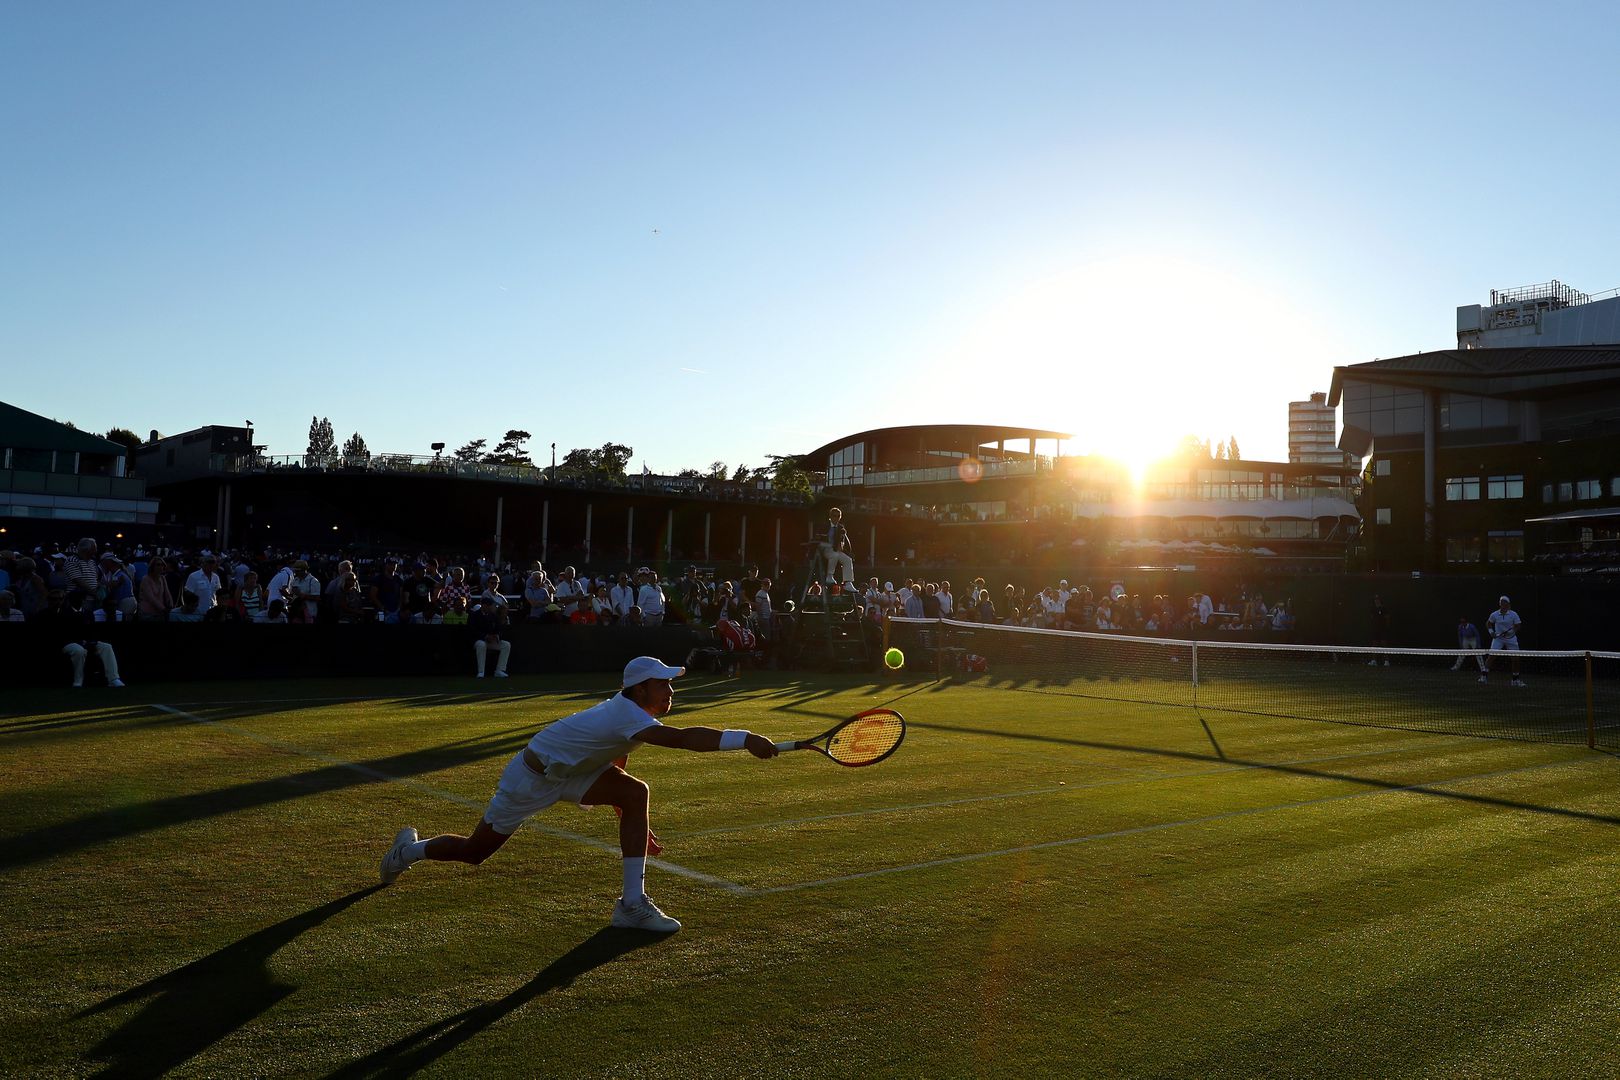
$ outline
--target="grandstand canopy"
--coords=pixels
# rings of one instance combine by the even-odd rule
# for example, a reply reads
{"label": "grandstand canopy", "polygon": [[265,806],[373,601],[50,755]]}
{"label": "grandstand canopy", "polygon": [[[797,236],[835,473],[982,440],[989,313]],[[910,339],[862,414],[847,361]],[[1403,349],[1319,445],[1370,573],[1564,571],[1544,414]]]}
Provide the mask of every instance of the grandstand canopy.
{"label": "grandstand canopy", "polygon": [[[931,424],[879,428],[843,436],[809,452],[805,457],[812,465],[819,466],[834,452],[857,442],[873,444],[880,450],[890,448],[912,452],[971,453],[986,445],[1033,440],[1061,442],[1074,437],[1069,433],[1025,427],[968,424]],[[1008,450],[1006,454],[1020,456],[1025,452]]]}

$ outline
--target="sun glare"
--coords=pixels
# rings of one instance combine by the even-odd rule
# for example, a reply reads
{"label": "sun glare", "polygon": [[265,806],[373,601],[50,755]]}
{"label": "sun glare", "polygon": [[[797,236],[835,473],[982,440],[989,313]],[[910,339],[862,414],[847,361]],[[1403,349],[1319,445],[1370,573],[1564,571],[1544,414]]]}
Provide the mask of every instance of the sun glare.
{"label": "sun glare", "polygon": [[1168,256],[1135,256],[1090,263],[1031,282],[991,307],[950,349],[946,364],[976,381],[996,421],[1026,422],[1073,433],[1066,453],[1103,455],[1123,463],[1139,483],[1153,464],[1171,455],[1187,435],[1219,441],[1236,436],[1246,457],[1275,459],[1286,452],[1287,402],[1324,388],[1330,370],[1315,355],[1325,347],[1307,319],[1280,289],[1267,288],[1213,265]]}

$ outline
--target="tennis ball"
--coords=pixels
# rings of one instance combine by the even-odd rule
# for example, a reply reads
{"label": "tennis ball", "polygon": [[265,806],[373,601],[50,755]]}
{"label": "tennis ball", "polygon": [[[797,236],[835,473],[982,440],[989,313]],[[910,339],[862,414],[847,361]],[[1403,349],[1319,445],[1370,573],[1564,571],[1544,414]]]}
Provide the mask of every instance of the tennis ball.
{"label": "tennis ball", "polygon": [[885,662],[888,668],[892,670],[898,670],[904,665],[904,656],[901,650],[897,648],[889,648],[885,655]]}

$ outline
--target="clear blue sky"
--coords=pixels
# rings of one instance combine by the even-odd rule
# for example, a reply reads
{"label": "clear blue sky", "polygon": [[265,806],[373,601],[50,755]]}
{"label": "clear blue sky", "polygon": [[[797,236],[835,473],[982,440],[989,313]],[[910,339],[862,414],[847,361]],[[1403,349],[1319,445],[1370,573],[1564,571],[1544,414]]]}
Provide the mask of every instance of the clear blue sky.
{"label": "clear blue sky", "polygon": [[1620,286],[1614,207],[1620,23],[1611,4],[947,4],[10,4],[0,34],[0,354],[7,402],[89,428],[179,429],[253,419],[272,453],[301,453],[312,413],[381,451],[415,452],[524,427],[536,454],[624,441],[656,472],[798,451],[864,427],[932,421],[1009,422],[1078,432],[1073,448],[1143,454],[1186,433],[1237,437],[1247,457],[1283,456],[1287,401],[1327,387],[1333,365],[1454,345],[1454,307],[1487,300],[1488,290],[1558,278],[1590,292]]}

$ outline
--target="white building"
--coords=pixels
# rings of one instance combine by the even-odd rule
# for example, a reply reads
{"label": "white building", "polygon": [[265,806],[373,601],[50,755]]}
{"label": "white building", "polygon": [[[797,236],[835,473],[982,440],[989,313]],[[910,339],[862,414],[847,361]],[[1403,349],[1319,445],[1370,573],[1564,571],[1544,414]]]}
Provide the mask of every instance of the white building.
{"label": "white building", "polygon": [[1514,289],[1492,290],[1490,305],[1466,305],[1457,307],[1457,340],[1459,349],[1590,346],[1595,345],[1620,345],[1620,294],[1597,299],[1556,281]]}
{"label": "white building", "polygon": [[1290,402],[1288,406],[1288,461],[1292,463],[1344,465],[1349,464],[1349,456],[1337,447],[1336,432],[1336,409],[1327,403],[1327,393],[1312,393],[1308,400]]}

